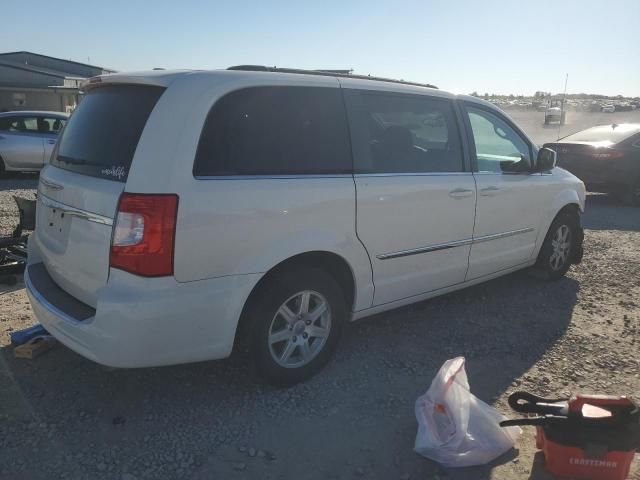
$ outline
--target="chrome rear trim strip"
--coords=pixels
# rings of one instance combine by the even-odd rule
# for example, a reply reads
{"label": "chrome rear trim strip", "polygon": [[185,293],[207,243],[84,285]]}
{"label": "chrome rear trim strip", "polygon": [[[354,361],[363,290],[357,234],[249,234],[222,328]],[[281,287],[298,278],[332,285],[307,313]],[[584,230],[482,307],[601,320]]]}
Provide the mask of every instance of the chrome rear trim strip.
{"label": "chrome rear trim strip", "polygon": [[54,200],[40,193],[39,194],[37,200],[47,207],[59,210],[68,215],[84,219],[91,222],[109,226],[113,226],[113,219],[108,217],[69,206]]}
{"label": "chrome rear trim strip", "polygon": [[40,183],[52,190],[61,190],[65,188],[62,185],[52,182],[41,177],[40,179]]}

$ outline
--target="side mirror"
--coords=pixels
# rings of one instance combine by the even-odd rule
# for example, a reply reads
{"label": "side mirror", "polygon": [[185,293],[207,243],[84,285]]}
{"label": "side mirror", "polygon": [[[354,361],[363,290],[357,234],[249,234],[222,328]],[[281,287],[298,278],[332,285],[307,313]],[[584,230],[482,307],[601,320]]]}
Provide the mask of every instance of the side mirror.
{"label": "side mirror", "polygon": [[545,172],[551,170],[556,166],[557,156],[556,152],[548,148],[544,147],[539,150],[537,156],[536,163],[533,170],[535,172]]}

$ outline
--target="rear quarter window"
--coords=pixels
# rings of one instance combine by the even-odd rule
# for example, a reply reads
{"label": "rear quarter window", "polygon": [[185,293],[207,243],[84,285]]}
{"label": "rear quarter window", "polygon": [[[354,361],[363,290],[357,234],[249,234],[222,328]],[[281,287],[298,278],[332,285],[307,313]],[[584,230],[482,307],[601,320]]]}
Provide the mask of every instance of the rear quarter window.
{"label": "rear quarter window", "polygon": [[341,93],[338,88],[313,87],[253,87],[232,92],[218,100],[209,113],[202,131],[192,172],[196,176],[277,175],[334,174],[351,173],[352,165],[347,120]]}
{"label": "rear quarter window", "polygon": [[38,128],[36,117],[10,116],[0,118],[0,130],[19,133],[38,133]]}
{"label": "rear quarter window", "polygon": [[58,149],[52,160],[53,165],[68,170],[87,175],[121,181],[126,180],[139,139],[148,118],[164,89],[160,87],[129,85],[101,86],[92,90],[85,96],[69,120],[58,143]]}

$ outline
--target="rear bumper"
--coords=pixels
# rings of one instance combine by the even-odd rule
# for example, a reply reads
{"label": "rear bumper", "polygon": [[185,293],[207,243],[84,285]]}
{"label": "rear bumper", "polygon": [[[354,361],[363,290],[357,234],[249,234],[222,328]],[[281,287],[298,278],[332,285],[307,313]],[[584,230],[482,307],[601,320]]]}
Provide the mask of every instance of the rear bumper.
{"label": "rear bumper", "polygon": [[94,315],[81,320],[70,314],[60,302],[51,297],[50,291],[40,291],[35,286],[43,283],[32,281],[29,270],[36,266],[30,265],[25,272],[26,290],[36,317],[54,337],[77,353],[98,363],[115,367],[147,367],[200,361],[227,357],[232,351],[237,323],[245,301],[260,275],[240,275],[183,283],[176,282],[173,277],[157,278],[142,278],[117,270],[111,270],[108,284],[98,291],[98,299]]}

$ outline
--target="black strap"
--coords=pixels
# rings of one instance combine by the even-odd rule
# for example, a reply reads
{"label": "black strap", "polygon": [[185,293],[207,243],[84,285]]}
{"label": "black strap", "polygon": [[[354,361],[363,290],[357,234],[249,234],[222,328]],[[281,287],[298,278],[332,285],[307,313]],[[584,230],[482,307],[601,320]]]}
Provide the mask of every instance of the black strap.
{"label": "black strap", "polygon": [[560,410],[566,407],[566,405],[538,405],[541,404],[550,404],[568,402],[568,398],[552,399],[537,396],[528,392],[518,391],[510,395],[508,399],[508,403],[513,410],[522,413],[559,413]]}

